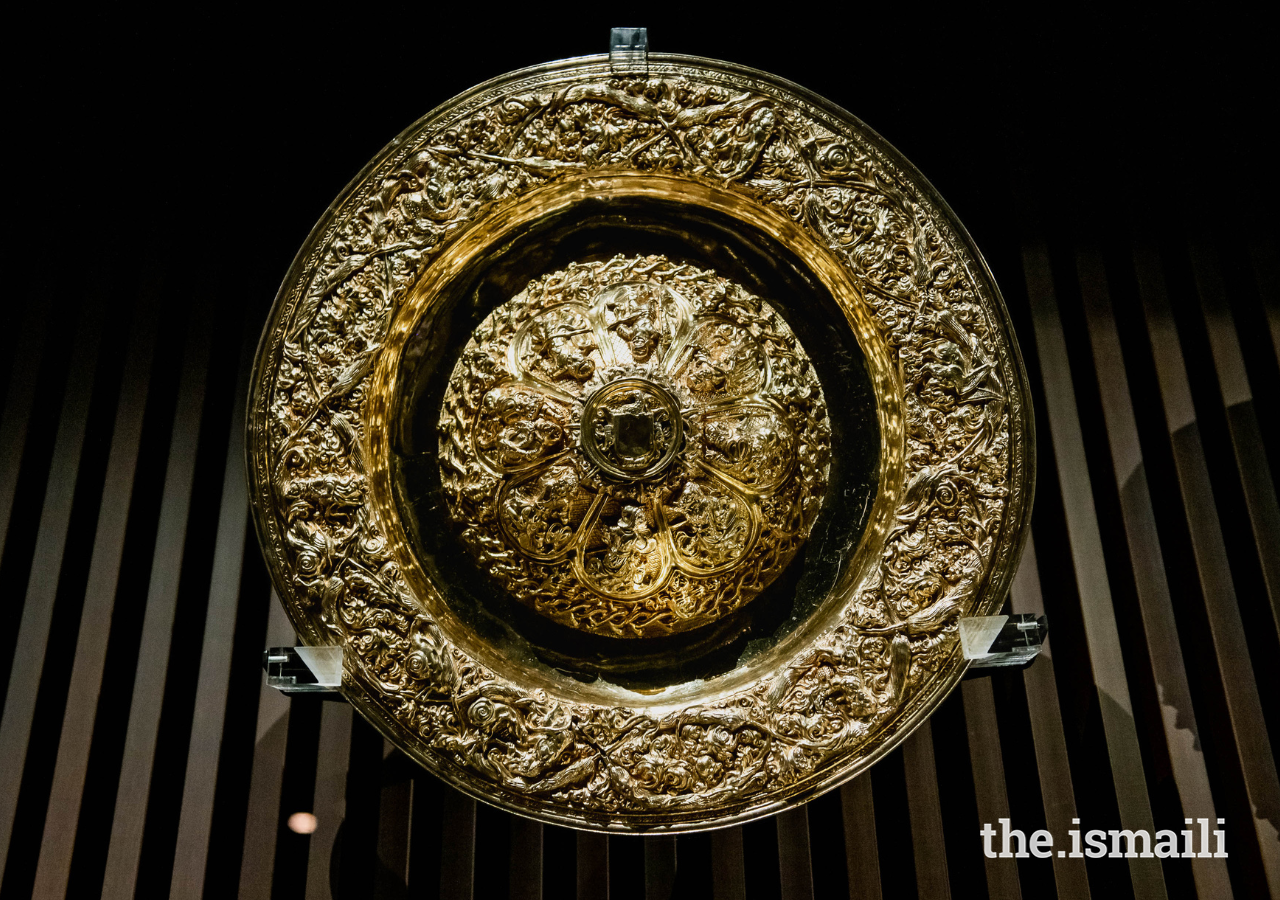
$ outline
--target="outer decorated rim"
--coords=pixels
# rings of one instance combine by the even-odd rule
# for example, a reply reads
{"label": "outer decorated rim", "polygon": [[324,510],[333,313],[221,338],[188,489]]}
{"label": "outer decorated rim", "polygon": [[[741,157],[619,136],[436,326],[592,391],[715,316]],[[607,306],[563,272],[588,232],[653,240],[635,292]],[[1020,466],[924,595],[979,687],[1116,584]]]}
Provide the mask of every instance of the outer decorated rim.
{"label": "outer decorated rim", "polygon": [[[952,212],[912,165],[855,117],[806,90],[761,72],[709,59],[651,54],[646,75],[613,73],[605,56],[562,61],[503,75],[442,105],[398,136],[355,178],[312,231],[282,285],[258,351],[248,421],[248,465],[255,522],[273,582],[302,641],[344,647],[344,696],[394,743],[440,777],[483,801],[546,821],[600,831],[686,831],[740,822],[793,806],[856,775],[901,741],[945,698],[964,672],[956,621],[997,611],[1013,577],[1028,523],[1034,476],[1033,429],[1025,375],[1002,300],[983,259]],[[840,548],[841,566],[827,596],[799,628],[742,666],[710,679],[675,680],[659,691],[633,691],[605,679],[583,682],[479,640],[449,608],[447,584],[435,584],[416,560],[394,497],[391,427],[409,335],[429,324],[432,296],[502,233],[593,196],[615,197],[631,191],[713,208],[768,233],[803,258],[841,306],[874,383],[880,440],[879,478],[857,545]]]}

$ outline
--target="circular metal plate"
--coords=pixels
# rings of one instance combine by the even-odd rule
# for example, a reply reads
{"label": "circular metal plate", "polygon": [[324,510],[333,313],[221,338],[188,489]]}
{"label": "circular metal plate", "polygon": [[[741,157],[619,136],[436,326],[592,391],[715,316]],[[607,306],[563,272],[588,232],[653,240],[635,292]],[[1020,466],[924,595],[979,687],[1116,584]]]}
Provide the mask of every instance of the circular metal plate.
{"label": "circular metal plate", "polygon": [[452,371],[438,420],[440,490],[471,554],[518,600],[550,619],[575,629],[616,639],[656,637],[691,631],[730,615],[767,589],[801,548],[821,505],[829,473],[830,418],[814,365],[794,333],[767,302],[708,270],[652,254],[576,263],[538,279],[478,325]]}
{"label": "circular metal plate", "polygon": [[479,799],[550,822],[613,831],[691,830],[746,820],[795,804],[862,771],[921,723],[963,675],[957,619],[995,612],[1009,587],[1028,520],[1033,478],[1032,427],[1024,375],[999,292],[969,237],[924,179],[885,142],[849,114],[778,78],[711,60],[650,54],[646,74],[613,73],[606,58],[574,59],[506,75],[442,105],[399,136],[354,180],[309,236],[280,291],[258,354],[249,419],[249,467],[257,529],[279,594],[303,641],[344,647],[343,694],[389,738],[431,770]]}

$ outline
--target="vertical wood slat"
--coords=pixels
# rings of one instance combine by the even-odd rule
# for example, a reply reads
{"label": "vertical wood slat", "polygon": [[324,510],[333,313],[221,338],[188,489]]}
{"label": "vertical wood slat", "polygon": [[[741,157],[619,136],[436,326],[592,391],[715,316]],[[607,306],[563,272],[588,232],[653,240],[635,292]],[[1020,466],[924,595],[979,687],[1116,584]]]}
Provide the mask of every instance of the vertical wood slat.
{"label": "vertical wood slat", "polygon": [[878,844],[875,827],[874,803],[870,775],[864,772],[840,788],[846,859],[850,900],[882,900],[880,877]]}
{"label": "vertical wood slat", "polygon": [[102,310],[98,304],[91,304],[82,316],[73,341],[71,368],[65,388],[40,518],[0,726],[0,861],[0,881],[4,877],[33,721],[63,561],[91,400],[102,326]]}
{"label": "vertical wood slat", "polygon": [[[962,682],[964,712],[979,822],[995,826],[1002,819],[1009,821],[1010,809],[994,699],[990,678]],[[984,863],[990,900],[1022,900],[1016,858],[986,857]]]}
{"label": "vertical wood slat", "polygon": [[440,900],[471,900],[474,896],[476,851],[476,801],[447,785],[445,789],[443,812],[443,835],[441,849],[441,873]]}
{"label": "vertical wood slat", "polygon": [[38,384],[38,378],[44,347],[49,303],[27,304],[26,313],[17,331],[18,338],[11,362],[12,367],[0,420],[0,553],[5,548],[33,403]]}
{"label": "vertical wood slat", "polygon": [[409,778],[387,779],[389,766],[403,759],[393,744],[383,738],[383,779],[380,792],[377,845],[377,863],[379,874],[389,878],[394,884],[384,889],[380,883],[375,885],[374,897],[387,896],[390,889],[398,892],[407,886],[409,874],[413,780]]}
{"label": "vertical wood slat", "polygon": [[153,297],[140,300],[128,346],[86,584],[84,598],[51,788],[33,890],[33,898],[62,898],[66,892],[102,682],[143,425],[157,333]]}
{"label": "vertical wood slat", "polygon": [[603,834],[579,831],[576,836],[577,852],[577,871],[576,894],[577,900],[609,900],[609,869],[610,865],[608,845],[608,837]]}
{"label": "vertical wood slat", "polygon": [[782,811],[774,817],[777,829],[782,900],[813,900],[814,894],[813,872],[810,845],[808,810],[805,806]]}
{"label": "vertical wood slat", "polygon": [[1193,242],[1190,248],[1191,261],[1237,465],[1275,626],[1280,634],[1280,511],[1273,476],[1268,463],[1242,353],[1217,261],[1206,246]]}
{"label": "vertical wood slat", "polygon": [[713,894],[714,900],[746,900],[745,860],[742,829],[740,825],[713,831],[711,838],[712,854]]}
{"label": "vertical wood slat", "polygon": [[950,889],[933,741],[930,722],[926,719],[903,742],[902,749],[913,851],[918,889],[921,896],[943,900],[950,897]]}
{"label": "vertical wood slat", "polygon": [[510,900],[543,900],[543,867],[544,827],[542,823],[514,815],[511,818],[511,847]]}
{"label": "vertical wood slat", "polygon": [[677,839],[673,836],[644,837],[645,887],[645,900],[670,900],[674,886],[678,863],[677,854]]}
{"label": "vertical wood slat", "polygon": [[200,897],[203,891],[223,730],[225,718],[248,513],[247,485],[244,473],[244,417],[254,343],[245,341],[242,347],[225,460],[223,483],[196,688],[170,892],[175,900]]}
{"label": "vertical wood slat", "polygon": [[1254,823],[1269,886],[1274,895],[1280,895],[1280,834],[1275,823],[1280,822],[1280,783],[1265,723],[1208,470],[1200,438],[1186,368],[1167,297],[1159,255],[1153,247],[1144,244],[1134,251],[1139,287],[1154,362],[1199,577],[1247,791],[1254,810]]}
{"label": "vertical wood slat", "polygon": [[1265,244],[1254,242],[1249,246],[1249,252],[1257,285],[1269,328],[1273,347],[1278,358],[1280,358],[1280,289],[1277,288],[1274,275],[1277,269],[1278,254],[1274,243]]}
{"label": "vertical wood slat", "polygon": [[200,303],[189,320],[149,584],[108,852],[103,894],[104,900],[130,900],[134,895],[161,712],[192,491],[205,388],[211,329],[207,320],[209,311]]}
{"label": "vertical wood slat", "polygon": [[339,701],[324,702],[322,710],[312,813],[317,820],[316,829],[310,836],[305,894],[306,900],[331,900],[331,868],[337,835],[345,814],[347,772],[350,759],[353,711],[349,704]]}
{"label": "vertical wood slat", "polygon": [[[1077,817],[1072,774],[1070,768],[1054,670],[1050,638],[1046,637],[1043,647],[1034,664],[1022,671],[1040,786],[1044,804],[1047,830],[1056,836],[1067,834]],[[1011,590],[1014,611],[1041,616],[1045,615],[1033,537],[1029,535]],[[1089,900],[1091,895],[1083,858],[1060,857],[1056,853],[1052,859],[1055,884],[1060,900]]]}
{"label": "vertical wood slat", "polygon": [[[1099,702],[1122,828],[1154,832],[1154,824],[1111,595],[1066,348],[1046,249],[1041,243],[1023,247],[1023,264],[1052,440],[1056,458],[1073,565],[1079,593],[1087,647]],[[1136,900],[1161,900],[1167,896],[1162,868],[1157,859],[1136,858],[1128,860]]]}
{"label": "vertical wood slat", "polygon": [[[280,809],[290,705],[288,697],[266,684],[264,678],[259,695],[255,744],[250,779],[239,887],[240,900],[270,900]],[[291,645],[296,638],[277,595],[273,589],[270,594],[264,648]]]}
{"label": "vertical wood slat", "polygon": [[[1215,807],[1195,715],[1149,489],[1121,346],[1110,302],[1103,261],[1097,251],[1083,250],[1077,256],[1077,269],[1121,510],[1152,671],[1160,699],[1160,711],[1168,754],[1185,816],[1215,818]],[[1191,865],[1199,894],[1203,897],[1226,898],[1233,896],[1224,859],[1196,858]]]}

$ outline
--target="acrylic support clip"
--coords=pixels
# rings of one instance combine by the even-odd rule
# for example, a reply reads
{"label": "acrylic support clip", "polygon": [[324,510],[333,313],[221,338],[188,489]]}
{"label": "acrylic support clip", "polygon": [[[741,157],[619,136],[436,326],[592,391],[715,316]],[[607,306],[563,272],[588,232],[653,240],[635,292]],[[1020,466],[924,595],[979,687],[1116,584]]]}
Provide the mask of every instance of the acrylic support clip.
{"label": "acrylic support clip", "polygon": [[611,71],[615,74],[633,74],[646,75],[648,71],[647,55],[648,51],[647,28],[615,28],[611,28],[609,59]]}
{"label": "acrylic support clip", "polygon": [[330,695],[336,699],[341,699],[340,691],[343,663],[342,648],[337,646],[314,647],[298,646],[294,647],[275,647],[264,651],[263,664],[268,685],[286,694],[318,693]]}
{"label": "acrylic support clip", "polygon": [[1027,614],[961,618],[959,628],[964,658],[970,661],[970,674],[978,676],[989,674],[995,669],[1008,667],[1023,668],[1030,664],[1040,652],[1047,634],[1047,621],[1045,617]]}

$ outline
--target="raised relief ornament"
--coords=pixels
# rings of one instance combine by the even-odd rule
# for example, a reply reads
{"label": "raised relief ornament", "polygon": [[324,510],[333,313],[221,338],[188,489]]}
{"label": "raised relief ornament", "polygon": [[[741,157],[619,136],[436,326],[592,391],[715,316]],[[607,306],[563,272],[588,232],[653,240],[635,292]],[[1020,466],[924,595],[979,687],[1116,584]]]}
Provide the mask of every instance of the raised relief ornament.
{"label": "raised relief ornament", "polygon": [[618,257],[549,273],[488,315],[469,341],[452,373],[439,420],[441,477],[452,516],[462,524],[467,546],[516,598],[552,620],[579,629],[618,638],[658,636],[697,628],[739,608],[765,589],[790,561],[806,537],[825,491],[831,436],[822,389],[804,349],[781,317],[764,301],[715,273],[659,256]]}
{"label": "raised relief ornament", "polygon": [[957,620],[995,612],[1008,589],[1028,520],[1034,450],[1024,375],[1000,296],[975,247],[927,182],[885,142],[845,111],[763,73],[709,60],[635,53],[623,61],[587,57],[509,74],[446,103],[410,127],[373,160],[319,222],[285,279],[258,355],[249,418],[250,478],[258,531],[278,593],[303,643],[342,648],[344,696],[402,750],[462,790],[493,804],[554,823],[612,831],[687,830],[746,820],[796,804],[855,775],[901,741],[954,688],[965,669]]}

